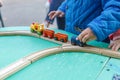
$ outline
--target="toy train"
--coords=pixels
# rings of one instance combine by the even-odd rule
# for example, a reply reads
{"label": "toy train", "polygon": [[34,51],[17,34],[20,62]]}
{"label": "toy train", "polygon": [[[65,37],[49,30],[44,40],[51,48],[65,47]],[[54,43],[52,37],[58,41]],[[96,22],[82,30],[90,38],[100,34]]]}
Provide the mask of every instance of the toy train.
{"label": "toy train", "polygon": [[78,40],[76,40],[77,36],[73,36],[71,39],[71,44],[73,45],[77,45],[83,47],[86,45],[85,43],[81,42]]}
{"label": "toy train", "polygon": [[[36,33],[39,35],[43,35],[45,37],[49,37],[47,38],[53,39],[53,37],[55,41],[56,40],[63,42],[67,42],[68,40],[68,35],[60,33],[56,33],[52,30],[48,29],[44,29],[44,24],[32,23],[30,27],[31,27],[31,32]],[[86,44],[84,43],[83,43],[78,40],[76,40],[76,36],[73,36],[71,39],[71,44],[73,45],[77,45],[82,47]]]}
{"label": "toy train", "polygon": [[31,28],[31,32],[36,33],[39,35],[44,35],[42,36],[47,37],[51,39],[54,38],[56,40],[63,42],[67,42],[68,40],[68,35],[60,33],[56,33],[52,30],[48,29],[44,29],[44,25],[43,24],[33,23],[32,23],[30,27]]}

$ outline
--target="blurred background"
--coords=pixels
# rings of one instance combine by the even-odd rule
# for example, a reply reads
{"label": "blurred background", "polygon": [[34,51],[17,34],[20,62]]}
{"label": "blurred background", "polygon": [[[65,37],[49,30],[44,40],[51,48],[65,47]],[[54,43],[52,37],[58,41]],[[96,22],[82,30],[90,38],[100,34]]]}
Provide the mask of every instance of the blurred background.
{"label": "blurred background", "polygon": [[5,26],[7,27],[14,26],[29,26],[31,23],[36,22],[43,23],[47,13],[47,7],[50,5],[46,4],[47,2],[47,0],[2,0],[3,4],[2,2],[3,6],[1,8],[1,12]]}

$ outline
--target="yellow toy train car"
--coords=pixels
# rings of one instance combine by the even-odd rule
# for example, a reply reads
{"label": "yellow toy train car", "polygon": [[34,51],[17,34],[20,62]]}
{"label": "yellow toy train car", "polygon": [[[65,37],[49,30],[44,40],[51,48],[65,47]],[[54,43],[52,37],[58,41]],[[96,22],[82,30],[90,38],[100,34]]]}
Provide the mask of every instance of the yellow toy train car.
{"label": "yellow toy train car", "polygon": [[44,24],[34,23],[32,23],[30,27],[31,28],[31,32],[36,33],[39,35],[41,35],[43,32],[44,28]]}

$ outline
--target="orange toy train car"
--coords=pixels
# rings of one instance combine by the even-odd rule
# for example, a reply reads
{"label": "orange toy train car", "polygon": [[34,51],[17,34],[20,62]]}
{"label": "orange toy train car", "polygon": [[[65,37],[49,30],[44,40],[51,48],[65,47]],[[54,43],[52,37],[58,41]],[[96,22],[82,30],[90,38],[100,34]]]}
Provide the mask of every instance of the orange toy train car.
{"label": "orange toy train car", "polygon": [[43,36],[46,37],[48,37],[52,39],[53,38],[56,40],[63,42],[67,42],[68,40],[68,35],[60,33],[53,34],[56,33],[52,30],[46,29],[43,31]]}
{"label": "orange toy train car", "polygon": [[67,42],[68,40],[68,35],[60,33],[56,33],[55,35],[54,33],[54,39],[62,42]]}
{"label": "orange toy train car", "polygon": [[43,24],[33,23],[32,23],[30,27],[31,28],[31,32],[34,32],[38,34],[39,35],[41,35],[44,29],[44,25]]}
{"label": "orange toy train car", "polygon": [[46,37],[53,38],[54,36],[54,31],[53,30],[45,29],[43,32],[43,36]]}

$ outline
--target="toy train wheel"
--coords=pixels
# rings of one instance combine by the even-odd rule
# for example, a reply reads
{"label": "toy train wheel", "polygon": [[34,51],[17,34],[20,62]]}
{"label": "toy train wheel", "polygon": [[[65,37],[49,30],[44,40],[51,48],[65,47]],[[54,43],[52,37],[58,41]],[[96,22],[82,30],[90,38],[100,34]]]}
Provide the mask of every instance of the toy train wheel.
{"label": "toy train wheel", "polygon": [[59,41],[64,42],[64,40],[62,39]]}
{"label": "toy train wheel", "polygon": [[47,37],[45,33],[43,33],[43,37]]}
{"label": "toy train wheel", "polygon": [[43,34],[41,32],[37,32],[38,36],[39,35]]}
{"label": "toy train wheel", "polygon": [[85,45],[85,43],[81,42],[78,44],[80,47],[84,47]]}
{"label": "toy train wheel", "polygon": [[32,28],[31,31],[32,33],[36,33],[35,32]]}
{"label": "toy train wheel", "polygon": [[58,38],[56,37],[54,37],[54,40],[58,40]]}
{"label": "toy train wheel", "polygon": [[73,42],[71,42],[72,45],[77,45]]}
{"label": "toy train wheel", "polygon": [[49,34],[48,37],[49,38],[51,39],[52,38]]}

